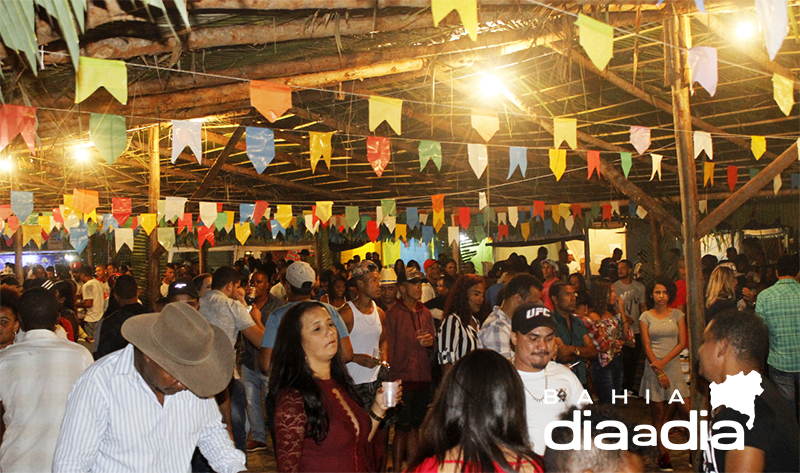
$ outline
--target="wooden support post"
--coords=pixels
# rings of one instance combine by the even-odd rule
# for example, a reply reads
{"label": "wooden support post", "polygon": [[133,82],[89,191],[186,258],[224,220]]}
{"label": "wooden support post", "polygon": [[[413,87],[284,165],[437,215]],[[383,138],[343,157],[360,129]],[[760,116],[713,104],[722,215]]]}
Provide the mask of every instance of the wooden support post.
{"label": "wooden support post", "polygon": [[[705,320],[703,308],[703,284],[701,267],[700,243],[696,236],[696,230],[698,215],[696,169],[694,160],[689,95],[689,73],[686,50],[691,47],[691,41],[689,25],[690,17],[674,15],[664,23],[667,28],[670,45],[667,49],[672,72],[671,83],[672,103],[680,186],[684,243],[684,257],[686,272],[687,296],[687,312],[690,358],[694,367],[705,326]],[[709,401],[700,389],[694,388],[692,392],[692,408],[697,409],[704,409]],[[698,372],[692,371],[692,387],[698,386]],[[695,459],[695,465],[700,466],[699,462]]]}
{"label": "wooden support post", "polygon": [[[158,202],[160,195],[160,181],[159,126],[157,125],[148,129],[148,150],[150,167],[149,178],[148,212],[157,214],[158,210]],[[158,241],[157,229],[154,229],[149,236],[149,251],[147,281],[147,291],[150,307],[155,307],[156,302],[160,296],[160,287],[161,281],[159,260],[164,251]]]}
{"label": "wooden support post", "polygon": [[199,254],[199,272],[202,273],[206,273],[207,271],[207,250],[204,249],[202,244],[198,250]]}
{"label": "wooden support post", "polygon": [[701,221],[696,228],[696,237],[701,238],[709,232],[743,204],[756,194],[784,170],[794,163],[798,161],[798,148],[797,143],[793,143],[789,148],[780,155],[771,163],[757,174],[754,178],[750,180],[740,189],[732,194]]}
{"label": "wooden support post", "polygon": [[657,278],[662,275],[661,258],[661,251],[660,242],[661,236],[660,227],[656,219],[651,217],[650,219],[652,244],[653,250],[653,268],[654,274]]}

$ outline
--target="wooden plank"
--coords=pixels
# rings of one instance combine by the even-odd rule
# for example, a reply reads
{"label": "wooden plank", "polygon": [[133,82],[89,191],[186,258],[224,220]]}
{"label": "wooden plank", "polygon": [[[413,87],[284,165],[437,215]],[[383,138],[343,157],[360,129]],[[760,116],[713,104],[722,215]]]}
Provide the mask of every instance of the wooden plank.
{"label": "wooden plank", "polygon": [[784,170],[798,161],[798,149],[796,141],[772,162],[742,187],[731,195],[703,219],[697,226],[695,231],[696,238],[701,238],[710,232],[720,223],[748,200],[757,194],[779,174]]}
{"label": "wooden plank", "polygon": [[192,194],[190,198],[194,200],[202,198],[206,194],[230,155],[236,147],[246,128],[252,120],[249,116],[240,123],[226,143],[224,148],[207,172],[202,181]]}

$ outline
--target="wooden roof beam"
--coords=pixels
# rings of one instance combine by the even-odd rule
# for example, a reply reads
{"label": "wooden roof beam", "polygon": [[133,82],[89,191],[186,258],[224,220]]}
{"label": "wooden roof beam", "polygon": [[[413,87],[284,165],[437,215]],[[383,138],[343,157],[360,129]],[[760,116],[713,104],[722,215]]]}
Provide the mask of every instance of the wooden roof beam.
{"label": "wooden roof beam", "polygon": [[249,116],[240,123],[226,143],[224,148],[207,172],[202,181],[192,194],[190,199],[200,199],[206,194],[237,144],[244,133],[246,128],[252,120]]}

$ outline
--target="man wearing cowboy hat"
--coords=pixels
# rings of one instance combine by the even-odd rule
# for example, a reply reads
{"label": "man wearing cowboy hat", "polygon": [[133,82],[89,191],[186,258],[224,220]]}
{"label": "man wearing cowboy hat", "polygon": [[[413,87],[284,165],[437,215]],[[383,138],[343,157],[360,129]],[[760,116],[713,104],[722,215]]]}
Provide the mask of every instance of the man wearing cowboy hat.
{"label": "man wearing cowboy hat", "polygon": [[235,359],[233,348],[225,333],[219,328],[209,324],[197,310],[184,303],[171,303],[160,313],[143,314],[129,319],[122,325],[122,334],[131,344],[95,363],[79,378],[68,399],[66,412],[57,443],[53,467],[54,472],[79,471],[189,471],[193,450],[198,447],[216,472],[245,471],[245,455],[235,448],[221,420],[221,415],[212,396],[224,389],[229,383]]}

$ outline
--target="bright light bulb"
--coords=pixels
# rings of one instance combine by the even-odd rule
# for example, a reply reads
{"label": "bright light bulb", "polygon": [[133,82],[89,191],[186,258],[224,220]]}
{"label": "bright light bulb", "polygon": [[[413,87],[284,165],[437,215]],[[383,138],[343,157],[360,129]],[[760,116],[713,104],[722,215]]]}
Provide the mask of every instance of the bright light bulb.
{"label": "bright light bulb", "polygon": [[13,164],[11,159],[10,158],[6,158],[1,160],[0,161],[0,171],[3,172],[11,172],[13,169]]}
{"label": "bright light bulb", "polygon": [[753,24],[749,22],[741,22],[737,27],[736,31],[738,39],[743,40],[749,39],[755,34],[755,28]]}
{"label": "bright light bulb", "polygon": [[481,89],[483,94],[488,97],[491,97],[499,93],[502,93],[504,87],[501,81],[495,76],[491,74],[483,73],[481,79]]}
{"label": "bright light bulb", "polygon": [[83,162],[87,160],[88,160],[89,156],[88,150],[86,148],[82,147],[77,149],[76,148],[74,156],[76,160],[76,161]]}

